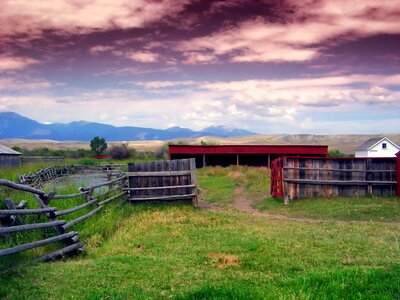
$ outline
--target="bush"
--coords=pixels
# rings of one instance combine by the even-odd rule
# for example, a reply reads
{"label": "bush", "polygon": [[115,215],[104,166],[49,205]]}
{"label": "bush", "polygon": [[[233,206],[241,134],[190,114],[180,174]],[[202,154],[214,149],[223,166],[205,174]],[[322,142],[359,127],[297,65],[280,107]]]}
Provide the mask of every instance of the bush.
{"label": "bush", "polygon": [[337,149],[331,149],[333,150],[329,150],[328,155],[330,157],[341,157],[350,156],[346,154]]}
{"label": "bush", "polygon": [[95,159],[91,158],[83,158],[79,160],[78,164],[83,165],[89,166],[92,165],[96,165],[97,163]]}
{"label": "bush", "polygon": [[132,154],[130,149],[129,149],[127,144],[121,144],[119,145],[114,145],[109,149],[108,153],[111,157],[113,159],[117,159],[117,160],[130,158]]}

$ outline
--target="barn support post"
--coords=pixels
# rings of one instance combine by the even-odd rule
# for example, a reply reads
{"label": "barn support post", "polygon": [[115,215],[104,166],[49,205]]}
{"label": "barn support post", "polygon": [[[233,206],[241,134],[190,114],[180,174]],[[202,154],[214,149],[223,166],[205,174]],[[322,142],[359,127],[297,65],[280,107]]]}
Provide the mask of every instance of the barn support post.
{"label": "barn support post", "polygon": [[267,165],[268,169],[271,169],[271,156],[272,155],[268,154],[268,158]]}
{"label": "barn support post", "polygon": [[203,167],[206,167],[206,156],[207,155],[203,154]]}
{"label": "barn support post", "polygon": [[396,182],[397,180],[396,189],[396,193],[397,197],[400,197],[400,153],[399,151],[396,155],[397,159],[396,164]]}
{"label": "barn support post", "polygon": [[236,154],[236,165],[239,165],[239,154]]}

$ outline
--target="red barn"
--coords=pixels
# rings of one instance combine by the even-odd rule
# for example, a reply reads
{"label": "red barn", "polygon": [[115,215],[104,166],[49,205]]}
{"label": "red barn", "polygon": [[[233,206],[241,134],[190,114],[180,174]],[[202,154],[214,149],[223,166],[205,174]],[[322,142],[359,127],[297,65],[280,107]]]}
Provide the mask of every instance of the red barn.
{"label": "red barn", "polygon": [[296,156],[319,157],[326,157],[328,153],[328,146],[322,145],[224,145],[210,146],[188,145],[169,145],[169,159],[196,158],[196,167],[211,166],[218,165],[222,166],[237,165],[262,166],[266,166],[270,167],[272,160],[282,156]]}

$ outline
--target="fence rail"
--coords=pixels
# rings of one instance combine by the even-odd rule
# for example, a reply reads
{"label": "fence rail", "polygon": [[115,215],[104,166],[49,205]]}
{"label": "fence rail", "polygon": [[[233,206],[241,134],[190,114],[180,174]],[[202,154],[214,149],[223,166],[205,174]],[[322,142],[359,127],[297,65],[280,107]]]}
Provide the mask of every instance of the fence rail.
{"label": "fence rail", "polygon": [[[47,194],[43,191],[38,189],[5,180],[0,180],[0,186],[4,186],[16,190],[33,194],[40,208],[34,209],[29,209],[25,208],[26,202],[22,201],[18,206],[10,199],[3,201],[8,208],[0,210],[0,235],[7,244],[12,234],[39,229],[54,228],[54,235],[40,240],[4,249],[0,249],[0,257],[14,254],[35,248],[59,242],[64,242],[62,248],[42,256],[35,259],[35,261],[46,261],[55,259],[68,253],[74,251],[82,251],[83,246],[79,241],[79,233],[74,231],[68,232],[72,227],[97,213],[108,203],[126,195],[127,176],[119,176],[118,178],[88,187],[81,188],[79,193],[67,195],[57,195],[53,192]],[[49,207],[50,203],[55,204],[59,201],[67,201],[69,199],[81,197],[83,203],[67,209],[59,210],[55,207]],[[45,215],[49,221],[45,222],[25,224],[25,216],[31,215]],[[90,207],[93,207],[90,211],[69,221],[56,219]],[[108,191],[103,192],[103,187],[108,187]],[[115,195],[111,193],[121,191]]]}

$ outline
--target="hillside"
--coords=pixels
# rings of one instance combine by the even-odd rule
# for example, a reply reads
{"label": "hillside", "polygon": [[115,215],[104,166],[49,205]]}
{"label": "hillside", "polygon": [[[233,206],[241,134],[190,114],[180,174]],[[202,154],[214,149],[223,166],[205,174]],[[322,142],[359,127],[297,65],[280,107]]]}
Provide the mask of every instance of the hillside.
{"label": "hillside", "polygon": [[[222,138],[218,137],[207,136],[196,138],[186,138],[174,139],[166,141],[157,140],[147,141],[128,141],[129,146],[135,148],[139,151],[155,151],[161,148],[167,142],[175,143],[180,141],[192,144],[198,144],[202,141],[225,145],[228,144],[251,144],[284,145],[293,144],[328,145],[330,149],[338,149],[345,153],[352,154],[359,145],[370,138],[375,137],[375,135],[308,135],[302,134],[300,135],[261,135],[241,137]],[[2,139],[0,143],[10,147],[14,146],[23,147],[30,149],[41,147],[47,147],[51,149],[78,149],[80,148],[89,149],[89,142],[67,141],[39,140],[13,139]],[[400,134],[390,134],[386,136],[400,145]],[[119,141],[109,142],[110,146],[111,145]]]}

